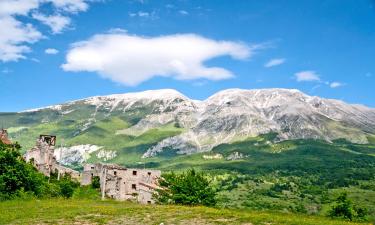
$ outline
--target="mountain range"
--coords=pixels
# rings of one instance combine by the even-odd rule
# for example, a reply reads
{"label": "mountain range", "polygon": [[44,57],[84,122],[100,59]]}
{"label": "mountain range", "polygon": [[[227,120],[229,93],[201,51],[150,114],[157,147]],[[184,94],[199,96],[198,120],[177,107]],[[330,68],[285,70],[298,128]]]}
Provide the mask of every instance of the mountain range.
{"label": "mountain range", "polygon": [[368,144],[375,136],[375,109],[359,105],[348,104],[342,101],[307,95],[298,90],[292,89],[258,89],[254,90],[230,89],[221,91],[202,101],[190,99],[176,90],[168,89],[147,91],[136,93],[119,94],[104,96],[97,96],[56,105],[14,113],[0,113],[0,120],[7,129],[12,139],[17,141],[23,146],[25,150],[33,146],[36,138],[41,134],[54,134],[58,136],[58,145],[56,151],[57,158],[67,164],[81,163],[90,159],[103,161],[132,162],[161,155],[177,155],[210,152],[214,148],[222,144],[228,144],[242,141],[266,134],[275,134],[269,144],[281,142],[286,140],[309,139],[322,140],[329,143],[339,139],[344,139],[349,142],[359,144]]}

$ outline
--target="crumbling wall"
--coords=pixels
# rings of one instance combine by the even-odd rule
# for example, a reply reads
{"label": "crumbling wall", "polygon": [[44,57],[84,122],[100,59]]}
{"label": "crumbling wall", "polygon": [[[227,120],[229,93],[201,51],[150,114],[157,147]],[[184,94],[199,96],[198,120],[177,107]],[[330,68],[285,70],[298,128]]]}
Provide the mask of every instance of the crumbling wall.
{"label": "crumbling wall", "polygon": [[156,188],[160,188],[157,185],[157,181],[161,174],[162,173],[158,170],[138,169],[126,168],[113,164],[85,164],[81,182],[82,185],[87,185],[91,184],[93,177],[98,176],[100,179],[100,186],[103,199],[105,196],[119,200],[132,200],[147,204],[154,203],[152,196]]}
{"label": "crumbling wall", "polygon": [[38,171],[49,177],[53,173],[57,172],[59,179],[61,175],[69,174],[73,179],[80,180],[80,174],[79,172],[59,164],[54,156],[54,147],[40,138],[37,141],[35,147],[34,147],[25,153],[24,157],[27,162],[31,162]]}

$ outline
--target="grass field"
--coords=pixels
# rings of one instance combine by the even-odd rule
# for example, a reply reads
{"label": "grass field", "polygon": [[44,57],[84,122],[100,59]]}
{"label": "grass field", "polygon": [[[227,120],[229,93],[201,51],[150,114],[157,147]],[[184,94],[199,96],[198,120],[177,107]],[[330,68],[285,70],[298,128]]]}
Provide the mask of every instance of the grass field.
{"label": "grass field", "polygon": [[169,206],[153,205],[144,205],[128,202],[105,201],[95,200],[77,200],[51,199],[49,200],[31,200],[23,201],[19,200],[0,202],[0,224],[159,224],[218,224],[284,224],[307,225],[330,225],[361,224],[337,220],[332,220],[326,217],[310,216],[295,214],[285,214],[277,212],[233,210],[227,210],[202,207]]}

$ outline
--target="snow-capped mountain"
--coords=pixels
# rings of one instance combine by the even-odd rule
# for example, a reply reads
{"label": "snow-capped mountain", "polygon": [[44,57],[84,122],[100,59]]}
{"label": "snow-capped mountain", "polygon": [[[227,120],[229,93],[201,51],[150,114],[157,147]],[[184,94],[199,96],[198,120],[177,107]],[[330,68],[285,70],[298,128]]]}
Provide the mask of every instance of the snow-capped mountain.
{"label": "snow-capped mountain", "polygon": [[[338,100],[326,99],[314,96],[309,96],[297,90],[291,89],[263,89],[253,90],[231,89],[218,92],[204,101],[192,100],[175,90],[166,89],[147,91],[143,92],[92,97],[49,107],[30,110],[14,114],[8,124],[15,137],[25,135],[33,127],[42,124],[56,124],[49,131],[60,134],[66,139],[72,138],[74,141],[68,143],[78,145],[93,144],[105,147],[106,143],[101,143],[100,140],[110,135],[113,140],[121,140],[126,137],[141,137],[148,132],[152,131],[161,133],[171,125],[180,132],[164,136],[155,143],[144,145],[143,157],[152,157],[167,149],[183,154],[209,151],[214,147],[220,144],[238,141],[261,134],[272,132],[278,133],[278,140],[309,138],[331,141],[336,139],[343,138],[356,143],[368,143],[368,136],[375,135],[375,109],[359,105],[351,105]],[[0,120],[5,120],[10,115],[0,114]]]}

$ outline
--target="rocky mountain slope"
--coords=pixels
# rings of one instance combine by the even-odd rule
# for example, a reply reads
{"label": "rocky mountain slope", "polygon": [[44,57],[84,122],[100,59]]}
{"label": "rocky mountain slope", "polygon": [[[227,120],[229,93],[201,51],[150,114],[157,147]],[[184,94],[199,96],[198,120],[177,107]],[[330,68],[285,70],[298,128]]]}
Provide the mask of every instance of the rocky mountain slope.
{"label": "rocky mountain slope", "polygon": [[78,161],[88,157],[87,154],[96,154],[95,158],[109,160],[117,156],[126,147],[137,149],[132,152],[142,153],[143,157],[153,157],[166,151],[170,151],[180,154],[190,154],[200,152],[208,152],[214,147],[224,143],[230,143],[263,134],[273,132],[278,134],[275,141],[294,139],[322,139],[329,142],[333,140],[342,138],[354,143],[368,144],[368,138],[375,134],[375,109],[359,105],[351,105],[341,101],[310,96],[293,89],[266,89],[252,90],[230,89],[219,92],[203,101],[192,100],[175,90],[167,89],[105,96],[98,96],[53,106],[16,113],[0,113],[0,121],[7,127],[12,138],[17,140],[27,148],[32,146],[35,138],[41,133],[52,133],[58,135],[60,145],[64,145],[66,154],[76,155]]}

